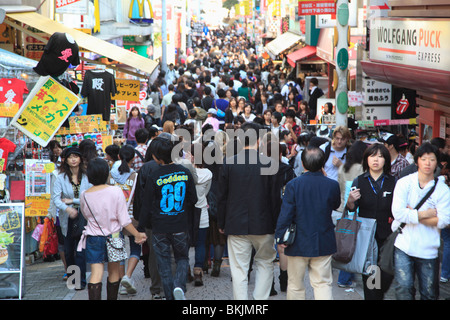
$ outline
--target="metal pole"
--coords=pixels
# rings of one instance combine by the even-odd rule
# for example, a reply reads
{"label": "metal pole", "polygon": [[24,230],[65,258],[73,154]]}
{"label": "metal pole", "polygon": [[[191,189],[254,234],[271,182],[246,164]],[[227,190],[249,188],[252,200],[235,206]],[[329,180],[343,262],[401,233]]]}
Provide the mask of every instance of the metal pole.
{"label": "metal pole", "polygon": [[348,62],[348,29],[349,31],[348,20],[349,12],[348,8],[349,0],[337,0],[336,5],[336,24],[337,34],[338,40],[336,48],[337,53],[336,58],[336,69],[338,80],[338,84],[336,92],[336,125],[347,126],[348,122],[347,116],[348,104],[348,88],[347,84]]}
{"label": "metal pole", "polygon": [[167,71],[167,13],[166,0],[162,0],[162,52],[161,69],[165,71]]}

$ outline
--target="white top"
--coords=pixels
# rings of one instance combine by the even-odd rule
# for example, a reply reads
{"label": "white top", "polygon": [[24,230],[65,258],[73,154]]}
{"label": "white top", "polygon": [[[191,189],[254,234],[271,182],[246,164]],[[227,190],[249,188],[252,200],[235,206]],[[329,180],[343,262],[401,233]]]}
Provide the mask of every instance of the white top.
{"label": "white top", "polygon": [[202,209],[200,219],[200,223],[199,228],[205,228],[209,227],[209,219],[207,198],[206,198],[211,186],[212,180],[212,173],[209,169],[203,168],[196,168],[198,179],[196,186],[198,200],[195,207]]}
{"label": "white top", "polygon": [[420,188],[418,178],[418,171],[398,180],[394,190],[392,209],[392,213],[395,219],[392,225],[392,231],[397,230],[401,223],[406,223],[406,225],[396,239],[395,246],[410,256],[425,259],[435,259],[438,255],[438,250],[440,246],[440,230],[450,224],[450,191],[443,176],[440,176],[436,188],[431,196],[422,206],[418,211],[423,211],[430,208],[437,208],[438,223],[437,227],[430,227],[419,223],[418,214],[417,210],[407,208],[408,204],[413,209],[434,185],[434,180],[430,181],[423,189]]}
{"label": "white top", "polygon": [[[326,173],[328,178],[338,181],[338,173],[339,167],[334,166],[332,162],[333,162],[333,157],[335,156],[341,160],[343,166],[344,163],[345,165],[346,157],[342,158],[347,152],[347,148],[341,151],[338,151],[334,150],[333,146],[331,144],[331,148],[329,157],[326,162],[324,166],[324,169]],[[325,143],[320,146],[321,149],[325,152],[328,143],[332,143],[331,141]]]}

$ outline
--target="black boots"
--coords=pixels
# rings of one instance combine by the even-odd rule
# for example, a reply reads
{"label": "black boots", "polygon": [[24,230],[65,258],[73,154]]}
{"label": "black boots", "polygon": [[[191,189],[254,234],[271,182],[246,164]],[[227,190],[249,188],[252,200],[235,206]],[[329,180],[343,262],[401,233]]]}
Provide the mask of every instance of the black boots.
{"label": "black boots", "polygon": [[99,283],[88,283],[88,294],[89,300],[101,300],[102,287],[102,283],[101,282]]}
{"label": "black boots", "polygon": [[120,285],[120,278],[119,281],[111,283],[108,278],[107,283],[107,300],[117,300],[119,287]]}
{"label": "black boots", "polygon": [[211,276],[214,277],[219,277],[221,265],[222,263],[222,259],[215,259],[214,262],[213,267],[211,272]]}
{"label": "black boots", "polygon": [[280,280],[280,289],[282,292],[286,292],[287,291],[287,287],[288,277],[287,270],[284,271],[280,269],[279,282]]}

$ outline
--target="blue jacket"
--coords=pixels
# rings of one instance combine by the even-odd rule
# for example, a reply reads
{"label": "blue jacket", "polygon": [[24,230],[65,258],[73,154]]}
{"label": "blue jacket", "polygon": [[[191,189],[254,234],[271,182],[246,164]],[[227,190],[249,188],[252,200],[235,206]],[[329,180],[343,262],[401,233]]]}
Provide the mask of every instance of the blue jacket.
{"label": "blue jacket", "polygon": [[326,177],[320,172],[307,172],[302,175],[294,179],[287,184],[282,202],[281,211],[277,223],[275,235],[277,242],[281,241],[286,230],[293,221],[297,227],[296,237],[293,244],[289,246],[285,249],[285,254],[289,256],[315,257],[331,255],[336,252],[336,242],[334,230],[335,227],[332,220],[332,211],[337,209],[340,205],[340,191],[339,184],[335,181]]}

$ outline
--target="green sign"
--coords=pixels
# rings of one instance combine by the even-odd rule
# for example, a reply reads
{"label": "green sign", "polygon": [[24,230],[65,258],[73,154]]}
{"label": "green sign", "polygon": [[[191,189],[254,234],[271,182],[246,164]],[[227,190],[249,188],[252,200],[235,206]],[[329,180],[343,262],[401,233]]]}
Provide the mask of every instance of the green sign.
{"label": "green sign", "polygon": [[347,92],[342,92],[338,95],[337,100],[337,105],[338,111],[343,114],[344,114],[347,112],[348,108],[348,97]]}
{"label": "green sign", "polygon": [[344,48],[343,48],[339,50],[337,56],[337,64],[340,69],[343,70],[347,69],[349,60],[349,57],[348,50]]}
{"label": "green sign", "polygon": [[349,16],[349,11],[348,4],[344,3],[342,3],[337,10],[337,18],[340,24],[340,25],[345,26],[348,24]]}

